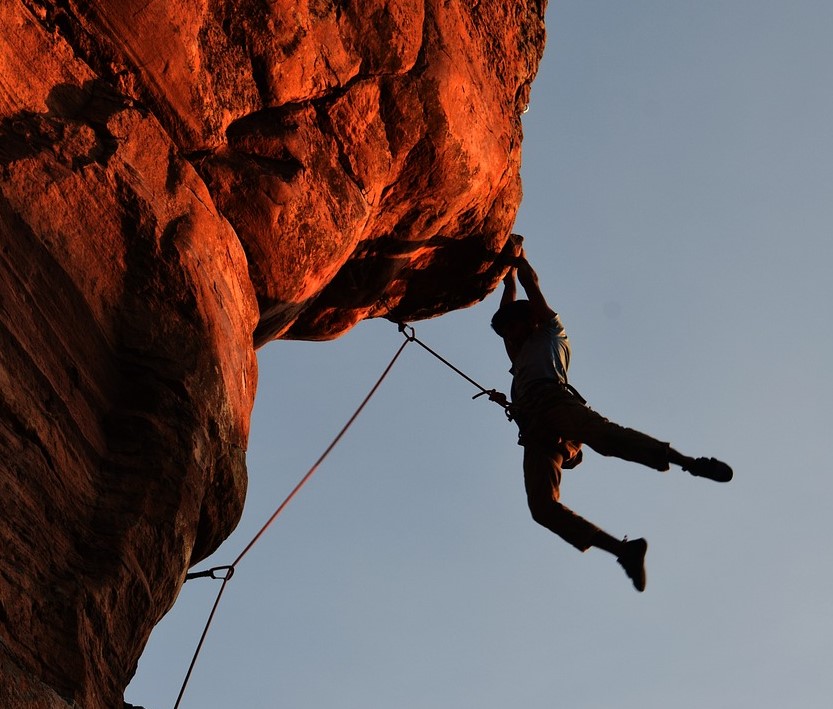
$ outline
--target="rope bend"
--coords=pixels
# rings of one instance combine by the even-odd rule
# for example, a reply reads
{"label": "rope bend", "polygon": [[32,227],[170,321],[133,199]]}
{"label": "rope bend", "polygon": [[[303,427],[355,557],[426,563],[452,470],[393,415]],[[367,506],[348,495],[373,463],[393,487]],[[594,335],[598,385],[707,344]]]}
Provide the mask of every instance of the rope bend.
{"label": "rope bend", "polygon": [[396,323],[399,330],[406,339],[406,342],[414,342],[424,349],[437,359],[478,389],[479,393],[475,394],[471,399],[476,399],[484,395],[488,396],[489,400],[499,405],[503,408],[508,420],[512,421],[513,417],[511,409],[511,404],[505,394],[502,393],[495,389],[487,389],[420,340],[416,335],[414,327],[404,322],[400,322]]}
{"label": "rope bend", "polygon": [[177,698],[174,709],[178,709],[227,584],[231,579],[238,564],[259,540],[284,509],[310,478],[348,430],[380,386],[407,345],[412,342],[416,343],[479,390],[471,399],[476,399],[484,395],[503,408],[508,419],[512,420],[511,405],[505,395],[494,389],[487,389],[428,346],[416,336],[415,328],[404,322],[398,322],[397,326],[405,339],[367,395],[333,440],[295,487],[232,563],[186,574],[185,581],[200,578],[209,578],[223,581],[206,623]]}
{"label": "rope bend", "polygon": [[237,566],[246,555],[251,550],[294,497],[308,481],[355,421],[383,382],[404,350],[411,340],[406,338],[368,393],[342,428],[312,466],[237,557],[230,565],[217,566],[206,570],[187,573],[185,581],[198,578],[210,578],[223,581],[203,630],[175,703],[173,709],[178,709],[203,646],[204,642],[217,610],[222,595]]}

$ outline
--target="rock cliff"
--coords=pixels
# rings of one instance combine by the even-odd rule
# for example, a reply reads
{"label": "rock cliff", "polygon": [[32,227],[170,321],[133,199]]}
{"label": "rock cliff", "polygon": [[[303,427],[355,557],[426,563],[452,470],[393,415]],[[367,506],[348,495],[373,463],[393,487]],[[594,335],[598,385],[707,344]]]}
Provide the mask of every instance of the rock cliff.
{"label": "rock cliff", "polygon": [[502,257],[520,199],[520,119],[544,44],[544,0],[109,0],[0,0],[0,489],[0,706],[14,708],[118,707],[152,628],[174,601],[188,568],[214,551],[239,520],[246,491],[245,448],[257,380],[255,349],[273,338],[333,339],[365,317],[426,318],[475,303],[496,286],[505,268]]}

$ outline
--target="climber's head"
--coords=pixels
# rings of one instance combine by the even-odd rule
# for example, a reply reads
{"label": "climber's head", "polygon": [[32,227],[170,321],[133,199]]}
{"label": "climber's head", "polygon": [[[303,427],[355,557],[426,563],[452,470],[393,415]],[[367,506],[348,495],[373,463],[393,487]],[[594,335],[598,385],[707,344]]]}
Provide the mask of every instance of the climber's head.
{"label": "climber's head", "polygon": [[500,336],[505,339],[515,341],[526,339],[534,329],[535,325],[534,311],[529,300],[521,299],[503,304],[493,316],[491,322],[492,329]]}

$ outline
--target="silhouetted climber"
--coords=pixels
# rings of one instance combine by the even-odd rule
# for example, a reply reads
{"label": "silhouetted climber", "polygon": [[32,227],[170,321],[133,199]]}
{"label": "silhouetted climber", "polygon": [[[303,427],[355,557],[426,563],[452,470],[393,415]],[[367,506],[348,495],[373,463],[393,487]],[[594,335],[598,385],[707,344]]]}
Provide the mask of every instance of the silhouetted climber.
{"label": "silhouetted climber", "polygon": [[[520,430],[519,442],[524,448],[523,468],[528,503],[533,519],[582,551],[594,546],[614,555],[638,591],[643,591],[646,584],[644,562],[647,546],[645,539],[618,540],[559,503],[562,468],[575,468],[581,461],[583,443],[604,456],[614,456],[665,472],[673,463],[693,475],[721,482],[731,481],[733,473],[729,466],[713,458],[692,458],[681,454],[669,445],[637,431],[615,424],[591,409],[567,380],[570,352],[569,341],[559,317],[548,304],[539,287],[537,276],[522,250],[504,280],[504,291],[499,309],[492,318],[491,327],[503,338],[512,366],[511,412]],[[515,271],[529,300],[516,300]],[[492,392],[491,399],[506,405],[505,396]]]}

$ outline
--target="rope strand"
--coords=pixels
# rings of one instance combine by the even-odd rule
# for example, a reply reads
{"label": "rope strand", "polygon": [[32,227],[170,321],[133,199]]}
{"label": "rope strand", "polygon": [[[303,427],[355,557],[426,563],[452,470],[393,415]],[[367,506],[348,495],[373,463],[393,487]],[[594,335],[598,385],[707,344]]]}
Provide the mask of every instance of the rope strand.
{"label": "rope strand", "polygon": [[490,399],[504,408],[507,417],[511,419],[510,407],[505,396],[493,389],[487,389],[419,339],[411,325],[401,322],[397,324],[405,339],[368,393],[339,432],[307,472],[230,565],[217,566],[206,570],[187,573],[186,580],[206,577],[223,581],[201,635],[173,709],[178,709],[227,584],[231,579],[237,566],[258,542],[287,506],[309,480],[339,442],[361,413],[389,373],[408,344],[413,341],[480,391],[473,398],[488,394]]}
{"label": "rope strand", "polygon": [[231,575],[225,577],[213,605],[193,656],[175,703],[174,709],[178,709],[198,658],[222,596]]}
{"label": "rope strand", "polygon": [[386,377],[409,342],[405,341],[400,347],[369,392],[347,422],[313,465],[249,543],[230,566],[235,567],[259,540],[274,521],[288,504],[312,476],[321,464],[335,447],[360,414]]}
{"label": "rope strand", "polygon": [[[178,709],[214,617],[221,598],[228,582],[232,578],[235,568],[261,538],[290,502],[309,480],[321,464],[335,447],[360,414],[387,376],[410,341],[406,339],[399,348],[371,389],[339,432],[321,455],[237,557],[230,565],[216,567],[204,571],[194,572],[186,576],[186,581],[193,578],[208,577],[223,581],[193,656],[173,709]],[[225,576],[217,575],[217,571],[226,571]]]}
{"label": "rope strand", "polygon": [[487,389],[434,350],[416,337],[415,330],[413,327],[403,322],[398,322],[398,328],[408,342],[414,342],[424,349],[467,381],[481,391],[472,398],[477,398],[483,395],[488,395],[490,400],[503,407],[508,419],[512,418],[509,404],[506,396],[494,389]]}

